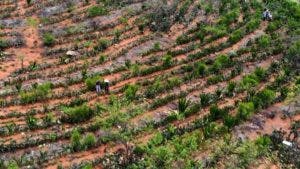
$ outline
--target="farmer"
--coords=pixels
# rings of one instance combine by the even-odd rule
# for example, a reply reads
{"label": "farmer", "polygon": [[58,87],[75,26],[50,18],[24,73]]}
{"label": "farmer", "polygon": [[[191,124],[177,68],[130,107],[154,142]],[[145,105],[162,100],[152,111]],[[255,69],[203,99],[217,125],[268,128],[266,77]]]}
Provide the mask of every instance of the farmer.
{"label": "farmer", "polygon": [[99,79],[96,83],[96,92],[99,94],[101,91],[101,83]]}
{"label": "farmer", "polygon": [[263,20],[268,20],[268,21],[272,20],[272,15],[270,11],[269,10],[265,8],[265,9],[263,13]]}
{"label": "farmer", "polygon": [[104,89],[107,95],[108,93],[109,95],[109,81],[110,80],[106,79],[104,81]]}

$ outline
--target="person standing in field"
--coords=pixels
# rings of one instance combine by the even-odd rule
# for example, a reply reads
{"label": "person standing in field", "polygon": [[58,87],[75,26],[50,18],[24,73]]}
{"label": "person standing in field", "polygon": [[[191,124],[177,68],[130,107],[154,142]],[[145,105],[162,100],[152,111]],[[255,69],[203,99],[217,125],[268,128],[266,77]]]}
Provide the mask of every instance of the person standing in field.
{"label": "person standing in field", "polygon": [[96,83],[96,92],[99,94],[101,91],[101,83],[99,79]]}
{"label": "person standing in field", "polygon": [[104,89],[107,95],[108,93],[109,95],[109,81],[110,80],[106,79],[104,81]]}
{"label": "person standing in field", "polygon": [[272,20],[272,16],[271,12],[267,9],[265,8],[264,12],[263,13],[263,20],[265,21],[266,20],[271,21]]}

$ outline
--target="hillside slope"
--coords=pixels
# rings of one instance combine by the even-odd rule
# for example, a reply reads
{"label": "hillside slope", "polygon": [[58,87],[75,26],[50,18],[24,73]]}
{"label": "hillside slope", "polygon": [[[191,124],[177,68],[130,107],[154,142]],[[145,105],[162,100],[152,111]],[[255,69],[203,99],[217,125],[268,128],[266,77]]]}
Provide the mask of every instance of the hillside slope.
{"label": "hillside slope", "polygon": [[[106,0],[5,0],[0,3],[0,168],[110,168],[286,168],[300,168],[300,138],[296,137],[300,130],[300,107],[299,103],[300,87],[300,3],[287,0],[244,0]],[[263,20],[262,15],[265,8],[269,9],[273,17],[271,21]],[[105,80],[109,80],[109,93],[104,90]],[[282,145],[282,140],[288,140],[293,146]],[[96,92],[96,82],[101,84],[101,92]]]}

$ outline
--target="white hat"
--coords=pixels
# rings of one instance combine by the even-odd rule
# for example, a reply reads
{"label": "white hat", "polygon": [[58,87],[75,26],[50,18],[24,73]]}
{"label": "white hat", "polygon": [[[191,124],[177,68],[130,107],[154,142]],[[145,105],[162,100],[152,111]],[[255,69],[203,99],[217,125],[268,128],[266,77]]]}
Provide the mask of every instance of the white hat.
{"label": "white hat", "polygon": [[109,80],[107,79],[105,79],[104,82],[109,83]]}

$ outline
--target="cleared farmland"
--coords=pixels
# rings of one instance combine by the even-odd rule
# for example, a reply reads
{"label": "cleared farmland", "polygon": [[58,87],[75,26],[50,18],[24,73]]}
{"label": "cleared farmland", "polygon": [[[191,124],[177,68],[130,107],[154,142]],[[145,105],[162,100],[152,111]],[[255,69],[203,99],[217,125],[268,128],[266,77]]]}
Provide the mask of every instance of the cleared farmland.
{"label": "cleared farmland", "polygon": [[[300,139],[296,136],[300,131],[300,107],[299,103],[300,79],[300,4],[294,1],[224,0],[120,0],[1,0],[0,6],[0,168],[84,168],[212,168],[300,168]],[[271,21],[263,20],[262,15],[266,7],[274,15]],[[103,90],[104,80],[109,80],[109,94]],[[292,143],[292,148],[281,143],[284,139]],[[95,85],[101,83],[102,92],[97,93]]]}

